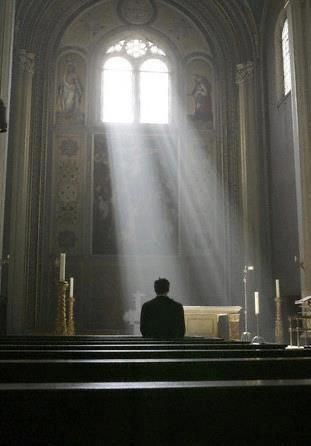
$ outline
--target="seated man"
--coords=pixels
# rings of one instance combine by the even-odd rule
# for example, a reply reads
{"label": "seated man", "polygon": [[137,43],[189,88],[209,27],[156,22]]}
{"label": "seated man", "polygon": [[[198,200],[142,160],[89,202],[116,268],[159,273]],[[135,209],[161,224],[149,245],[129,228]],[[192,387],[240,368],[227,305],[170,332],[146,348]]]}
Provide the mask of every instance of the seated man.
{"label": "seated man", "polygon": [[140,325],[140,331],[144,337],[148,337],[175,338],[184,337],[185,331],[184,310],[181,304],[168,297],[169,288],[170,284],[168,280],[164,278],[160,278],[154,282],[154,289],[156,293],[156,297],[143,304],[141,312]]}

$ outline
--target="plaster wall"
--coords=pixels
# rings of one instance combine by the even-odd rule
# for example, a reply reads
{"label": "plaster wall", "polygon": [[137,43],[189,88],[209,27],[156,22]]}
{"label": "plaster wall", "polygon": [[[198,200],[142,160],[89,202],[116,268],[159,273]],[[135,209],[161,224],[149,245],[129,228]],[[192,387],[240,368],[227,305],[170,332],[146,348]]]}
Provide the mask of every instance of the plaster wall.
{"label": "plaster wall", "polygon": [[266,64],[267,100],[268,107],[267,122],[269,149],[270,204],[272,253],[272,270],[273,278],[279,278],[281,285],[281,296],[298,296],[300,292],[299,269],[298,265],[295,261],[295,256],[299,258],[298,229],[295,172],[292,117],[291,93],[284,97],[282,90],[282,80],[277,66],[280,62],[279,50],[276,46],[279,41],[275,36],[278,20],[278,13],[282,13],[282,2],[279,2],[280,8],[275,10],[270,19],[270,26],[265,41],[275,44],[267,44]]}

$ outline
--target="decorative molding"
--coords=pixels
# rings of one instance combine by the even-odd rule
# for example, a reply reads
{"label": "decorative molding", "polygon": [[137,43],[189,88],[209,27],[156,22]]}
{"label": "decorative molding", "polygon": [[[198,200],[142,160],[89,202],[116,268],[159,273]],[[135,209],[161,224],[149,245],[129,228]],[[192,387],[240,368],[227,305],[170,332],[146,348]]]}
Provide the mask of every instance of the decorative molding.
{"label": "decorative molding", "polygon": [[76,244],[77,240],[77,237],[74,231],[64,230],[65,231],[60,231],[57,236],[58,246],[65,249],[69,250],[74,248]]}
{"label": "decorative molding", "polygon": [[252,77],[254,69],[254,63],[250,61],[247,61],[249,62],[238,64],[236,66],[236,82],[237,84],[241,84],[247,81]]}
{"label": "decorative molding", "polygon": [[129,24],[136,25],[144,25],[149,24],[155,19],[156,13],[156,9],[153,0],[120,0],[118,7],[118,12],[122,20]]}
{"label": "decorative molding", "polygon": [[20,49],[19,52],[18,56],[19,60],[19,67],[20,67],[22,71],[29,73],[33,75],[34,74],[35,64],[35,54],[26,51],[25,49]]}
{"label": "decorative molding", "polygon": [[79,145],[77,140],[74,140],[70,138],[64,138],[60,143],[60,151],[63,156],[72,157],[73,157],[77,155],[79,151]]}

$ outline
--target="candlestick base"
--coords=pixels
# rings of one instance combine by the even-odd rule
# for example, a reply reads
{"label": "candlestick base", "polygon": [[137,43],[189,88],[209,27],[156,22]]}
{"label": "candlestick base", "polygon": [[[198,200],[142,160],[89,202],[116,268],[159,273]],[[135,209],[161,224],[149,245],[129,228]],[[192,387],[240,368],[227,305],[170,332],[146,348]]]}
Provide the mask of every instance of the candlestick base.
{"label": "candlestick base", "polygon": [[74,304],[75,300],[73,296],[70,296],[68,299],[68,310],[67,329],[67,335],[72,336],[76,335],[75,334],[75,330],[74,311]]}
{"label": "candlestick base", "polygon": [[254,337],[251,342],[253,343],[251,344],[264,344],[265,342],[263,337],[258,335]]}
{"label": "candlestick base", "polygon": [[252,336],[250,332],[246,331],[242,333],[241,337],[241,341],[244,342],[251,342],[252,338]]}
{"label": "candlestick base", "polygon": [[64,281],[59,281],[58,288],[58,292],[57,311],[55,327],[55,334],[63,336],[67,334],[66,308],[66,291],[68,287],[68,282]]}
{"label": "candlestick base", "polygon": [[274,300],[275,300],[276,307],[275,312],[275,342],[279,344],[282,344],[284,340],[283,339],[283,329],[282,310],[282,305],[281,298],[277,296]]}

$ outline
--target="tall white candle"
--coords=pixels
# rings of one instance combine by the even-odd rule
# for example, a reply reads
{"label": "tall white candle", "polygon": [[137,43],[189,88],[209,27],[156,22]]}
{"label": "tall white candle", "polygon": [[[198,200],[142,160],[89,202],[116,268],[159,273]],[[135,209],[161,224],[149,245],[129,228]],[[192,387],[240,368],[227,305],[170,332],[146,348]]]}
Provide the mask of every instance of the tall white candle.
{"label": "tall white candle", "polygon": [[72,277],[70,277],[70,284],[69,293],[69,297],[73,297],[74,282],[74,278]]}
{"label": "tall white candle", "polygon": [[259,315],[259,292],[257,291],[254,292],[255,302],[255,315]]}
{"label": "tall white candle", "polygon": [[65,281],[65,273],[66,257],[66,253],[61,253],[60,256],[60,263],[59,276],[59,280],[61,281]]}
{"label": "tall white candle", "polygon": [[280,296],[280,288],[279,279],[276,279],[275,283],[276,289],[276,297],[279,298]]}

